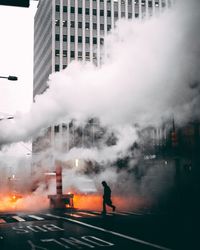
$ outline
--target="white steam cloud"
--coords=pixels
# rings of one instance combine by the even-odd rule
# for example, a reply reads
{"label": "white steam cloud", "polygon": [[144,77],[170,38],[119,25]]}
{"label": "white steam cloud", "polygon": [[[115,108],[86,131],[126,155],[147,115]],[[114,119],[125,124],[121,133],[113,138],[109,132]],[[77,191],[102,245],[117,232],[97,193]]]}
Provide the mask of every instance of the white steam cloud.
{"label": "white steam cloud", "polygon": [[[173,8],[164,12],[160,15],[142,21],[122,20],[118,22],[116,27],[106,39],[106,51],[102,65],[99,69],[89,63],[73,62],[62,72],[51,74],[48,83],[49,87],[45,93],[36,97],[29,113],[21,115],[17,114],[13,120],[0,121],[0,144],[6,144],[21,141],[25,141],[36,136],[51,125],[69,121],[73,119],[81,123],[90,117],[97,117],[103,126],[108,126],[117,131],[117,144],[109,147],[93,148],[88,149],[76,148],[63,155],[59,152],[54,152],[54,157],[66,161],[73,159],[92,160],[99,162],[112,162],[119,157],[123,158],[132,144],[137,138],[137,132],[134,125],[138,124],[142,127],[159,124],[163,118],[169,117],[173,114],[177,123],[183,123],[200,117],[199,108],[200,73],[199,69],[200,63],[200,34],[199,30],[200,24],[200,0],[179,0]],[[96,178],[99,183],[101,178],[117,181],[122,177],[127,186],[131,182],[126,173],[119,174],[111,169],[108,169]],[[145,177],[140,185],[134,184],[142,195],[152,174],[149,169],[150,174]],[[75,170],[71,170],[71,179],[76,180]],[[133,166],[136,166],[133,159]],[[161,176],[160,181],[165,177]]]}
{"label": "white steam cloud", "polygon": [[0,143],[8,143],[29,139],[43,129],[57,122],[64,117],[68,119],[74,118],[81,121],[89,117],[99,117],[102,123],[114,126],[118,125],[138,123],[142,125],[159,122],[161,117],[174,114],[179,122],[199,116],[199,111],[196,107],[199,102],[199,85],[200,75],[199,71],[200,39],[199,26],[200,22],[199,1],[193,0],[191,1],[179,1],[173,8],[160,15],[145,21],[131,21],[123,20],[119,22],[116,29],[107,37],[107,48],[104,63],[100,68],[96,68],[90,64],[82,64],[78,62],[71,63],[66,70],[51,75],[48,83],[50,88],[42,95],[36,97],[31,109],[26,115],[18,116],[12,121],[1,121],[0,128]]}

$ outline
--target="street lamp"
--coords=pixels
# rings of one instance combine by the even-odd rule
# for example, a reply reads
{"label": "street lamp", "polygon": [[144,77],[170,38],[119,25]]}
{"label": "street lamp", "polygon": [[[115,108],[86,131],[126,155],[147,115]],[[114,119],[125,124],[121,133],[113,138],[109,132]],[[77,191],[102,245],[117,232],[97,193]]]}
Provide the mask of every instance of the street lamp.
{"label": "street lamp", "polygon": [[4,76],[0,76],[0,78],[9,79],[7,80],[13,81],[17,81],[18,79],[18,77],[14,76],[10,76],[6,77]]}
{"label": "street lamp", "polygon": [[0,122],[1,120],[5,120],[8,119],[6,120],[14,119],[14,117],[12,116],[11,116],[4,118],[0,118]]}

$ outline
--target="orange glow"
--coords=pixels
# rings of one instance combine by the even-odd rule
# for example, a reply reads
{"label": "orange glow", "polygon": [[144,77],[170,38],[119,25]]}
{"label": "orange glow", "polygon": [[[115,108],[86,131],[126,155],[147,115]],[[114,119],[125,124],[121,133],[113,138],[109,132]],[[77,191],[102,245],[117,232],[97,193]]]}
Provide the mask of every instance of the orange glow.
{"label": "orange glow", "polygon": [[[92,210],[96,210],[101,211],[102,209],[102,195],[98,194],[75,194],[74,197],[74,207],[80,209]],[[112,199],[113,204],[115,205],[118,211],[122,210],[133,211],[137,210],[145,206],[149,206],[149,202],[145,199],[137,196],[131,197],[113,196]],[[111,209],[108,205],[107,207],[107,211],[111,210]]]}
{"label": "orange glow", "polygon": [[4,195],[0,194],[0,212],[17,211],[36,211],[41,209],[45,209],[49,207],[49,201],[47,197],[47,195],[43,196],[35,195],[34,194],[30,195],[8,194]]}

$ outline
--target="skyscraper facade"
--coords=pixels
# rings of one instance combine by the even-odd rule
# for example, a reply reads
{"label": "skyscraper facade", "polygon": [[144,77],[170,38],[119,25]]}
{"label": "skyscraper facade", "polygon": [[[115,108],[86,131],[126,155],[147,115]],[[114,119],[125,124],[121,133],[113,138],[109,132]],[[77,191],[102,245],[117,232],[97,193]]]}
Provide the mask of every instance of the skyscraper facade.
{"label": "skyscraper facade", "polygon": [[174,0],[39,0],[37,11],[35,17],[34,24],[34,90],[33,97],[44,92],[47,87],[48,76],[53,72],[62,70],[73,60],[91,61],[98,66],[101,64],[101,52],[104,42],[104,38],[111,29],[113,29],[117,20],[122,18],[129,19],[140,19],[147,18],[173,5]]}
{"label": "skyscraper facade", "polygon": [[[50,74],[54,72],[59,71],[67,67],[72,60],[91,61],[98,67],[101,63],[101,53],[104,48],[104,38],[115,26],[117,20],[122,19],[141,19],[148,18],[161,12],[165,9],[170,7],[174,4],[174,0],[39,0],[34,22],[34,75],[33,98],[37,95],[43,93],[47,88],[47,81]],[[52,124],[45,135],[34,140],[33,145],[33,157],[39,167],[41,162],[37,159],[37,155],[48,147],[57,148],[57,141],[62,142],[59,147],[66,152],[78,144],[74,134],[74,124]],[[93,145],[95,138],[93,131],[98,130],[98,124],[95,124],[95,121],[90,121],[82,131],[80,143],[84,146],[88,146]],[[96,128],[87,131],[88,127]],[[47,159],[52,157],[46,156]],[[45,164],[49,166],[49,162]]]}

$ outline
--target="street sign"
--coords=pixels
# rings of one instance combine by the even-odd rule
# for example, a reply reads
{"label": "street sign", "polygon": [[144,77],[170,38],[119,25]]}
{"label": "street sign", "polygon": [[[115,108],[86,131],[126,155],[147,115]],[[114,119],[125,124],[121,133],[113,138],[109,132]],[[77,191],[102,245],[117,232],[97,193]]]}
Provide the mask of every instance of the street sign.
{"label": "street sign", "polygon": [[0,5],[14,6],[23,7],[29,7],[30,3],[29,1],[31,0],[0,0]]}

